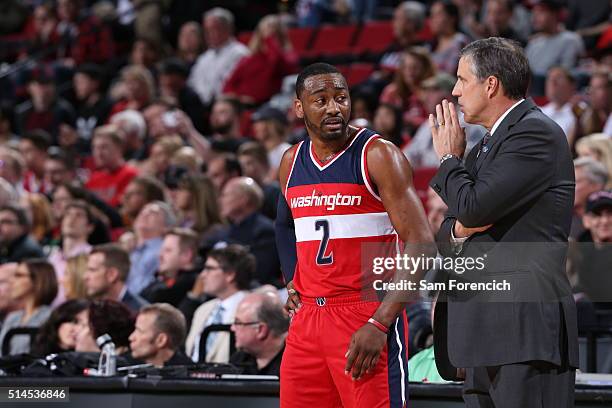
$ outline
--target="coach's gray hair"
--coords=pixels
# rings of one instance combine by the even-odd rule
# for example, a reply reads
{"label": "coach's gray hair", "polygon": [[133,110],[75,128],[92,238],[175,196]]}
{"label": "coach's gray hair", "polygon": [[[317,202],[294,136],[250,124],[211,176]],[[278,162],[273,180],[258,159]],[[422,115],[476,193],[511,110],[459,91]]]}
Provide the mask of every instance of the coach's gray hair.
{"label": "coach's gray hair", "polygon": [[496,77],[502,84],[505,95],[510,99],[517,100],[524,98],[526,96],[529,85],[531,74],[529,63],[519,43],[508,39],[497,37],[492,37],[472,42],[462,49],[461,53],[461,57],[468,58],[471,65],[472,72],[481,82],[490,76]]}
{"label": "coach's gray hair", "polygon": [[416,30],[422,30],[426,16],[426,10],[425,6],[421,3],[414,1],[403,1],[397,8],[401,9],[407,18],[412,21],[415,26]]}
{"label": "coach's gray hair", "polygon": [[219,7],[215,7],[204,13],[204,18],[213,17],[217,18],[227,26],[232,31],[234,27],[234,17],[232,13],[228,10],[224,8]]}
{"label": "coach's gray hair", "polygon": [[608,172],[604,165],[596,160],[590,157],[581,157],[574,160],[574,168],[583,168],[585,171],[585,175],[588,180],[593,184],[600,184],[602,187],[606,185],[609,177]]}

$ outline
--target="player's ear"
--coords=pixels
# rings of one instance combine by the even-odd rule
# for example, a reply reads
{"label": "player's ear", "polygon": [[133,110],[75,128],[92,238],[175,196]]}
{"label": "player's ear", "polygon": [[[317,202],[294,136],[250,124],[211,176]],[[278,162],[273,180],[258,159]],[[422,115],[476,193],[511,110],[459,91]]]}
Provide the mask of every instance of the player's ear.
{"label": "player's ear", "polygon": [[294,101],[294,109],[295,113],[298,118],[303,119],[304,117],[303,106],[301,101],[297,98],[295,98]]}

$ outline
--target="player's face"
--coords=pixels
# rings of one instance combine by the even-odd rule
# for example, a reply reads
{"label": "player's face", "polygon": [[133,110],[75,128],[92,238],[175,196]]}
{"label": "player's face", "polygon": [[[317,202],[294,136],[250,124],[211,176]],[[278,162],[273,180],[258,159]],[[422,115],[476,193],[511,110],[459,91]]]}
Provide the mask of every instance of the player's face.
{"label": "player's face", "polygon": [[295,109],[298,117],[303,118],[309,134],[317,136],[324,140],[336,140],[342,138],[346,133],[351,112],[351,103],[348,88],[345,80],[341,74],[322,74],[307,78],[304,83],[304,89],[299,99],[295,99]]}

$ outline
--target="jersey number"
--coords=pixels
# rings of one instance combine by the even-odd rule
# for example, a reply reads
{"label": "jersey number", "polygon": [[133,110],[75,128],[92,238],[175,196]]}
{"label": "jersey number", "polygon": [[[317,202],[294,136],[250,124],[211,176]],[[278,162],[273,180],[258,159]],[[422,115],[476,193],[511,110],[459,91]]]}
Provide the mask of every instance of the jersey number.
{"label": "jersey number", "polygon": [[333,263],[333,252],[327,256],[325,255],[330,236],[330,232],[329,223],[327,220],[316,220],[315,223],[315,230],[321,230],[322,228],[323,233],[316,259],[317,264],[322,265],[328,265]]}

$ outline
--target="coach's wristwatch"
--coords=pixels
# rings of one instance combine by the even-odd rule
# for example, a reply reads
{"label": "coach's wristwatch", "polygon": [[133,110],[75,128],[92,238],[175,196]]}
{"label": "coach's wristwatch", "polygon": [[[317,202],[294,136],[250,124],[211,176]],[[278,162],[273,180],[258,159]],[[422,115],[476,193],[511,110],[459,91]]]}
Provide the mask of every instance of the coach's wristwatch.
{"label": "coach's wristwatch", "polygon": [[458,159],[456,160],[461,161],[461,159],[457,156],[453,154],[449,153],[444,155],[440,158],[440,165],[446,161],[447,160],[453,158]]}

